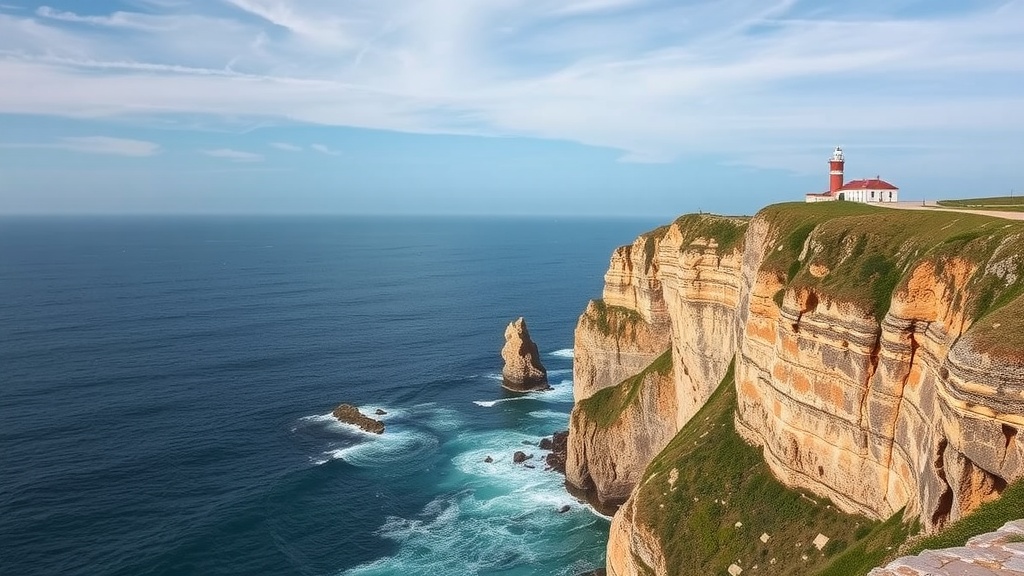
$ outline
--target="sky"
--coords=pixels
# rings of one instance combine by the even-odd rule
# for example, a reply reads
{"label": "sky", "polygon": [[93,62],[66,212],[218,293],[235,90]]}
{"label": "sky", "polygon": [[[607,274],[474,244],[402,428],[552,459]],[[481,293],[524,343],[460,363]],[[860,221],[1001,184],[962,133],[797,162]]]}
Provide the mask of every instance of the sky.
{"label": "sky", "polygon": [[0,214],[467,214],[587,216],[669,216],[697,210],[749,215],[768,203],[796,200],[827,187],[828,159],[837,144],[846,150],[847,179],[879,176],[899,186],[904,200],[1024,193],[1024,0],[94,0],[0,1]]}

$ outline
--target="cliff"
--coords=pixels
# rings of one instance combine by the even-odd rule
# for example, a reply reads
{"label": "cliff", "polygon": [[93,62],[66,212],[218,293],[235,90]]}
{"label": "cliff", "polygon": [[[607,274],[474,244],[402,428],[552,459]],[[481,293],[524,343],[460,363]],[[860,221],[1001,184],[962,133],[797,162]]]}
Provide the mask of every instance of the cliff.
{"label": "cliff", "polygon": [[[656,475],[656,455],[704,406],[735,359],[735,405],[731,412],[733,433],[760,450],[771,475],[787,487],[830,502],[824,506],[873,521],[899,517],[914,520],[931,533],[1000,495],[1009,483],[1024,476],[1024,446],[1017,437],[1024,415],[1024,224],[965,214],[893,211],[849,203],[771,205],[749,221],[694,214],[644,236],[613,254],[602,303],[590,303],[576,330],[577,400],[570,426],[570,483],[607,487],[603,497],[618,498],[630,483],[635,489],[613,522],[608,558],[610,575],[693,573],[666,560],[672,536],[644,500],[672,507],[674,489],[654,499],[641,488]],[[670,349],[672,371],[639,383],[631,376],[647,367],[666,348]],[[611,411],[600,406],[613,398],[629,404]]]}
{"label": "cliff", "polygon": [[602,300],[590,302],[579,321],[575,332],[574,395],[578,403],[571,415],[567,482],[594,495],[600,505],[619,505],[629,493],[649,462],[704,403],[725,373],[734,353],[740,288],[743,231],[747,220],[708,215],[690,215],[638,238],[632,245],[618,248],[612,255]]}

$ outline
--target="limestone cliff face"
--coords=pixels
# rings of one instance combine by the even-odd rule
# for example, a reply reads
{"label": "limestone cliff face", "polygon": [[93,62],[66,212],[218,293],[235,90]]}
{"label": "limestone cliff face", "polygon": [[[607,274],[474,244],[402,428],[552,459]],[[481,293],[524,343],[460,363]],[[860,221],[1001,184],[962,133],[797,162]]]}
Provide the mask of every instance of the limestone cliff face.
{"label": "limestone cliff face", "polygon": [[601,503],[616,505],[624,502],[650,461],[675,436],[676,397],[671,363],[666,355],[662,370],[650,369],[612,389],[605,390],[593,399],[601,401],[600,405],[588,400],[577,404],[571,414],[566,469],[566,478],[571,484],[588,492]]}
{"label": "limestone cliff face", "polygon": [[662,234],[655,232],[638,238],[632,245],[617,248],[612,255],[606,276],[602,300],[590,302],[578,322],[575,333],[573,375],[575,401],[585,399],[601,389],[613,386],[641,371],[669,346],[669,318],[658,274],[658,264],[654,257]]}
{"label": "limestone cliff face", "polygon": [[[773,299],[786,278],[754,264],[745,269],[744,326],[737,356],[738,429],[748,441],[764,447],[764,457],[783,483],[829,497],[843,510],[883,520],[904,507],[931,531],[998,496],[1008,481],[1024,476],[1024,445],[1015,440],[1022,413],[1023,373],[1020,362],[994,358],[972,346],[970,292],[986,276],[978,261],[953,254],[929,258],[907,258],[902,277],[890,293],[887,308],[866,309],[868,305],[828,283],[832,270],[843,265],[843,253],[823,258],[825,236],[811,232],[802,251],[803,277],[784,290],[780,307]],[[758,245],[748,242],[747,262],[757,264],[774,242]],[[753,228],[771,228],[771,221],[757,223]],[[989,263],[1000,254],[987,254]]]}
{"label": "limestone cliff face", "polygon": [[[694,214],[639,238],[631,245],[618,248],[612,256],[602,300],[589,303],[575,330],[574,396],[578,404],[571,415],[567,480],[578,488],[592,490],[603,503],[622,503],[650,461],[704,402],[725,373],[735,351],[742,257],[740,240],[745,220]],[[596,403],[628,396],[633,402],[617,412],[616,420],[599,425],[592,415],[600,409],[582,410],[582,402]],[[669,348],[672,371],[649,374],[641,385],[627,380],[649,366]],[[709,231],[721,228],[732,232],[732,243],[724,248]],[[614,393],[587,400],[609,387],[621,388]],[[622,389],[639,391],[631,396]]]}
{"label": "limestone cliff face", "polygon": [[[785,484],[830,498],[840,509],[883,520],[902,509],[931,532],[999,495],[1008,483],[1024,476],[1024,353],[1020,345],[1024,327],[1024,225],[971,216],[888,211],[866,207],[801,207],[770,206],[742,228],[744,236],[738,243],[727,228],[708,226],[708,217],[685,217],[661,232],[653,246],[653,259],[641,275],[624,264],[607,276],[606,300],[642,316],[648,327],[667,322],[673,362],[674,427],[677,431],[701,406],[735,357],[738,404],[735,429],[750,443],[761,447],[772,472]],[[678,573],[678,567],[666,567],[654,531],[637,513],[633,494],[614,517],[608,548],[608,573],[618,576],[638,574],[636,557],[658,574]],[[576,355],[585,359],[576,373],[580,399],[610,385],[630,369],[610,350],[612,341],[592,338],[578,326]],[[614,471],[615,455],[598,467],[591,464],[600,446],[625,446],[632,440],[598,437],[581,414],[574,410],[570,446],[576,443],[581,467]],[[647,435],[637,414],[616,423],[615,434]],[[624,253],[651,246],[643,237]],[[614,341],[615,347],[629,347],[630,341]]]}

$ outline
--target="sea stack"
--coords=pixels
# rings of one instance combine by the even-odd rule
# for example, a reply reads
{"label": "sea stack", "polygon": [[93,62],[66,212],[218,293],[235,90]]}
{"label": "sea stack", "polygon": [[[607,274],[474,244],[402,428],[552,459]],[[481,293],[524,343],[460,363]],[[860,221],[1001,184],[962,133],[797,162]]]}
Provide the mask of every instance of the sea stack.
{"label": "sea stack", "polygon": [[367,432],[378,434],[382,434],[385,429],[384,423],[363,415],[356,407],[348,404],[340,404],[332,413],[340,422],[355,425]]}
{"label": "sea stack", "polygon": [[505,364],[503,370],[503,388],[518,392],[545,390],[549,389],[546,370],[541,363],[537,345],[531,340],[524,318],[520,317],[508,325],[505,331],[505,343],[501,353]]}

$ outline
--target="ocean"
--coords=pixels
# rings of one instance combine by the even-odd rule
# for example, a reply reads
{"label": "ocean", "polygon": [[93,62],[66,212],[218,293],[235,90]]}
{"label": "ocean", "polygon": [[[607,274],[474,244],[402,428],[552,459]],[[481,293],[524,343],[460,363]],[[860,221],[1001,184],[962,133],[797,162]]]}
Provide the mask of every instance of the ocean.
{"label": "ocean", "polygon": [[[0,575],[179,575],[572,575],[603,565],[608,521],[565,493],[562,475],[543,469],[538,440],[566,427],[572,403],[572,345],[575,322],[589,298],[599,297],[611,249],[661,222],[637,220],[473,218],[275,218],[0,218]],[[554,390],[522,397],[499,388],[504,327],[521,314],[540,348]],[[387,411],[382,437],[337,423],[329,413],[341,402]],[[534,469],[511,463],[516,449],[536,454]]]}

